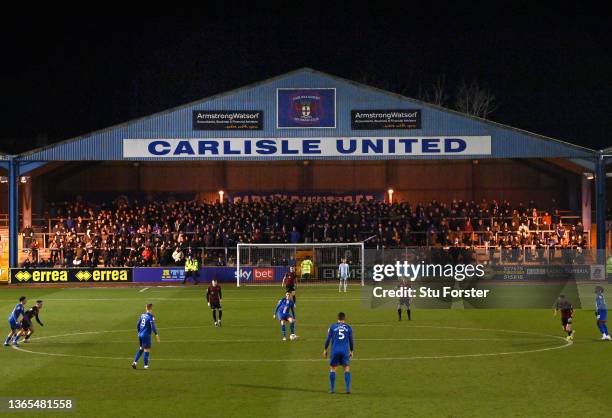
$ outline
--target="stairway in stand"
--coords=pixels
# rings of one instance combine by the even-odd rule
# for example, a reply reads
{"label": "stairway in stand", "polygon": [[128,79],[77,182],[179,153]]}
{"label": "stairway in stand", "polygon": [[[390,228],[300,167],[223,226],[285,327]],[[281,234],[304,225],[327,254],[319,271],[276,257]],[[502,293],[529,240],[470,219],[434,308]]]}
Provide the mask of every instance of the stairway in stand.
{"label": "stairway in stand", "polygon": [[[0,227],[0,284],[8,283],[9,261],[9,236],[8,227],[2,226],[4,227]],[[28,258],[29,254],[21,251],[22,246],[21,237],[19,237],[18,242],[18,261],[19,265]]]}
{"label": "stairway in stand", "polygon": [[8,244],[9,236],[8,232],[8,228],[2,226],[0,229],[0,283],[4,283],[8,281],[8,263],[9,257]]}

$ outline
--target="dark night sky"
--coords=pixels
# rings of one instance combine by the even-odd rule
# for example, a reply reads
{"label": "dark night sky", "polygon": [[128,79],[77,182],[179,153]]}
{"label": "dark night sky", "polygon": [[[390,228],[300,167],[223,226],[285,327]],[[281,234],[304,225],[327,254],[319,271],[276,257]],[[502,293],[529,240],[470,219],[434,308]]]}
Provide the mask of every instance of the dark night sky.
{"label": "dark night sky", "polygon": [[446,17],[424,13],[419,17],[409,11],[381,10],[365,14],[330,13],[305,16],[294,13],[282,16],[263,13],[237,16],[229,11],[209,10],[191,13],[189,17],[96,17],[89,15],[59,19],[46,18],[44,10],[37,15],[17,15],[1,28],[2,64],[0,68],[0,84],[2,99],[0,149],[7,152],[22,151],[36,146],[36,136],[47,135],[50,141],[57,141],[166,109],[305,66],[357,81],[367,80],[372,84],[416,98],[420,87],[427,87],[440,75],[445,75],[450,92],[463,80],[477,80],[496,94],[498,107],[489,119],[597,149],[612,145],[612,88],[611,29],[604,16],[565,16],[548,13],[526,19],[503,15],[503,11],[490,16]]}

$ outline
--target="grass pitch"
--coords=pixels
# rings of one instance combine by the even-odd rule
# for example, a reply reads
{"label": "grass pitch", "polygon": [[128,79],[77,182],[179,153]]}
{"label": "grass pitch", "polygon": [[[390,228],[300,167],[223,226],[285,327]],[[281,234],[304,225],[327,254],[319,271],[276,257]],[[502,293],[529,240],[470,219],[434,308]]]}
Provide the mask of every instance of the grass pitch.
{"label": "grass pitch", "polygon": [[[40,317],[46,327],[37,326],[31,344],[22,344],[22,350],[3,348],[0,354],[0,397],[34,398],[73,398],[77,416],[198,416],[215,417],[336,416],[357,417],[408,416],[467,417],[610,416],[605,404],[610,383],[609,366],[612,343],[600,341],[593,311],[593,285],[580,286],[584,306],[575,317],[576,341],[571,345],[563,339],[558,317],[553,319],[551,310],[414,309],[412,321],[399,322],[394,309],[369,309],[361,301],[360,289],[355,285],[340,295],[335,286],[300,287],[297,296],[297,341],[281,341],[278,322],[272,319],[273,310],[282,293],[281,287],[227,287],[223,288],[223,327],[215,328],[204,299],[205,287],[167,288],[138,288],[0,289],[0,309],[7,317],[22,293],[29,297],[28,308],[37,298],[46,301]],[[328,393],[328,362],[321,357],[326,332],[339,310],[347,313],[347,322],[353,326],[356,346],[352,369],[352,395],[345,395],[342,373],[338,373],[335,396]],[[150,370],[132,370],[130,365],[138,346],[134,328],[145,303],[152,301],[162,343],[153,343]],[[48,411],[44,416],[65,415]]]}

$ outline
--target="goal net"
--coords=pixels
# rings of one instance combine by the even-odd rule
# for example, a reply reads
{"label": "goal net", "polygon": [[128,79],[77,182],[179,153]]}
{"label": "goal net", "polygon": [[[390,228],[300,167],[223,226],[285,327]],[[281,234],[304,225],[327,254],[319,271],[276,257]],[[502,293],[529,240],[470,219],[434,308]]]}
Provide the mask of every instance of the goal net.
{"label": "goal net", "polygon": [[255,284],[267,284],[280,283],[284,275],[291,267],[295,267],[295,273],[299,284],[332,282],[338,280],[338,267],[344,258],[349,265],[349,281],[364,284],[365,265],[364,242],[355,243],[269,244],[250,244],[242,243],[237,245],[236,264],[236,274],[237,286]]}

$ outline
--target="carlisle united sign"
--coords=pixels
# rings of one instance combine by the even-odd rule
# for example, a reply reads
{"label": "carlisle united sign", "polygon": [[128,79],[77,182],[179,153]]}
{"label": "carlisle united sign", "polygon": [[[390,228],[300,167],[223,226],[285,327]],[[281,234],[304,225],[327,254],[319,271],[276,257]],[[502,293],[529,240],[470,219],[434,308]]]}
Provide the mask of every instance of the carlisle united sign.
{"label": "carlisle united sign", "polygon": [[405,158],[412,156],[482,156],[491,154],[491,136],[440,136],[438,137],[330,137],[308,138],[198,138],[182,139],[123,139],[123,157],[131,159],[151,158],[162,159],[247,159],[338,158],[374,158],[378,157]]}

